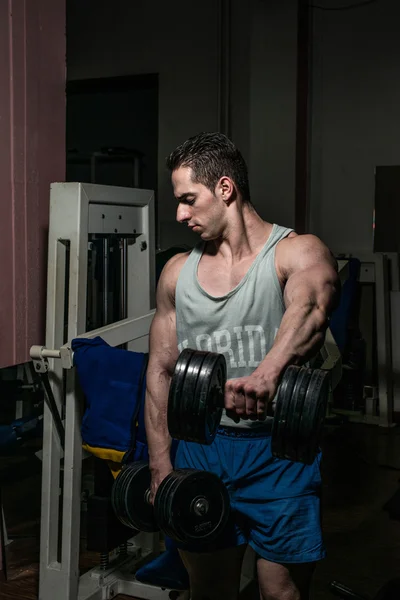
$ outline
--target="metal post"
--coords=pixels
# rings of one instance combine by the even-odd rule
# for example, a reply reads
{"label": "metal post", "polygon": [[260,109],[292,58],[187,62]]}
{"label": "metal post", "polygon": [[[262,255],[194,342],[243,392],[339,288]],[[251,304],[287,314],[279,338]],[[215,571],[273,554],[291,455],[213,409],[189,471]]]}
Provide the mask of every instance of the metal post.
{"label": "metal post", "polygon": [[109,242],[107,238],[104,238],[103,241],[103,324],[104,325],[108,324],[108,289],[109,257]]}
{"label": "metal post", "polygon": [[390,291],[390,262],[387,255],[383,255],[383,283],[385,326],[386,356],[386,361],[385,366],[386,376],[387,402],[386,411],[382,409],[381,416],[385,418],[387,426],[391,427],[393,420],[394,398],[393,371],[392,342],[392,323],[391,314]]}
{"label": "metal post", "polygon": [[128,316],[127,313],[127,271],[128,249],[128,241],[125,237],[122,241],[122,244],[120,248],[121,258],[121,264],[120,297],[120,319],[124,319]]}
{"label": "metal post", "polygon": [[[58,540],[61,447],[55,424],[49,407],[45,403],[43,419],[42,494],[41,533],[39,590],[45,590],[48,598],[57,593],[57,577],[59,569]],[[58,236],[50,226],[49,245],[46,336],[46,345],[50,348],[56,348],[63,344],[65,288],[66,248],[64,244],[58,240]],[[50,359],[49,364],[51,372],[50,380],[58,410],[61,414],[63,402],[62,385],[63,370],[59,360]]]}

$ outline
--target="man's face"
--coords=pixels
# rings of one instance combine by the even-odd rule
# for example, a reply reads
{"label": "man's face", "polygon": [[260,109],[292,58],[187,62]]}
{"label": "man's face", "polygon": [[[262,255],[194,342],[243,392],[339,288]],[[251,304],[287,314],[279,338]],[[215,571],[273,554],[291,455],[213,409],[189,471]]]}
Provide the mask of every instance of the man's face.
{"label": "man's face", "polygon": [[223,229],[226,216],[226,207],[217,189],[214,195],[207,187],[200,183],[194,183],[192,180],[192,169],[189,167],[180,167],[172,172],[172,182],[175,196],[178,202],[177,215],[177,221],[181,223],[185,223],[204,240],[213,240],[220,236]]}

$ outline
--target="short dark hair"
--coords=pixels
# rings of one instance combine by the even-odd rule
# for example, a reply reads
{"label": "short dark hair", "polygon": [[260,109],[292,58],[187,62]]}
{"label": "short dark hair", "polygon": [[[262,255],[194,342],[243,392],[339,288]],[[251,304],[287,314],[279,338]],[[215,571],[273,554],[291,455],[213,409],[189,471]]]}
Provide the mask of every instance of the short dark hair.
{"label": "short dark hair", "polygon": [[204,132],[188,139],[171,153],[167,159],[167,168],[172,172],[180,167],[190,167],[193,172],[193,180],[204,185],[214,193],[216,185],[221,177],[226,176],[232,179],[244,202],[250,203],[250,193],[247,166],[240,152],[232,141],[222,133],[210,133]]}

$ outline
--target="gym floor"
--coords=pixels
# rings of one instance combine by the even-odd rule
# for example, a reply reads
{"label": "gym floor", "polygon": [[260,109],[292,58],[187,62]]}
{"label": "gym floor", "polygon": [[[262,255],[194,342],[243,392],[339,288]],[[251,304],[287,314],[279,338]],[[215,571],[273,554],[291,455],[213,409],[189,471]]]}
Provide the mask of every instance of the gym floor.
{"label": "gym floor", "polygon": [[[335,578],[368,598],[372,598],[385,581],[400,575],[400,522],[391,519],[383,507],[399,488],[400,472],[400,428],[386,429],[361,425],[344,424],[336,427],[328,427],[323,444],[324,455],[323,464],[323,523],[328,556],[318,567],[314,578],[311,596],[312,600],[334,600],[329,590],[329,583]],[[3,502],[9,537],[14,540],[7,548],[8,583],[0,583],[0,600],[33,600],[37,598],[38,578],[40,493],[40,461],[22,455],[14,457],[2,458],[0,464],[0,481],[9,481],[3,487]],[[85,570],[96,564],[97,556],[81,550],[81,569]],[[257,594],[255,590],[246,595],[246,600],[256,600]],[[129,597],[117,596],[119,600]]]}

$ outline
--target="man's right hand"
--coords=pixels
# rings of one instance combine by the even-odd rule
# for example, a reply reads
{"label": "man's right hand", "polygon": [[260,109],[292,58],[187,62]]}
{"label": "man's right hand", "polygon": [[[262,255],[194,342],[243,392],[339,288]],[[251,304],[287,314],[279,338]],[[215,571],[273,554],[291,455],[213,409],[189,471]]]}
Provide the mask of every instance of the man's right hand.
{"label": "man's right hand", "polygon": [[161,483],[173,470],[172,464],[170,462],[160,465],[156,465],[154,466],[150,465],[151,477],[150,496],[150,500],[151,504],[154,504],[155,495],[156,495],[158,488]]}

